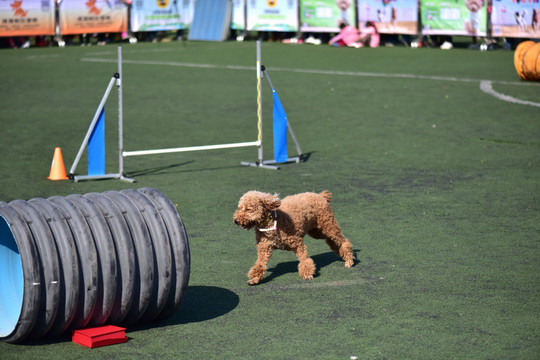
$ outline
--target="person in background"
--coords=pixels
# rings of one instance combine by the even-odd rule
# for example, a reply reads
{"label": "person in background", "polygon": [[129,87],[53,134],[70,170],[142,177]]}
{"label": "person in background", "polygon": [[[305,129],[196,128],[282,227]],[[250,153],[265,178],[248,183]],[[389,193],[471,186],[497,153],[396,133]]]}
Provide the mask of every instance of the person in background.
{"label": "person in background", "polygon": [[10,47],[14,49],[22,49],[29,48],[30,46],[30,42],[28,38],[24,37],[20,36],[22,37],[9,37],[8,40]]}
{"label": "person in background", "polygon": [[347,46],[351,47],[356,45],[355,44],[359,38],[358,30],[354,27],[346,24],[347,23],[342,23],[339,25],[340,29],[340,33],[329,40],[329,45],[339,47],[343,46]]}
{"label": "person in background", "polygon": [[358,48],[363,47],[370,47],[374,48],[379,47],[380,43],[380,35],[376,26],[372,21],[367,21],[364,28],[359,35],[358,39],[354,46]]}

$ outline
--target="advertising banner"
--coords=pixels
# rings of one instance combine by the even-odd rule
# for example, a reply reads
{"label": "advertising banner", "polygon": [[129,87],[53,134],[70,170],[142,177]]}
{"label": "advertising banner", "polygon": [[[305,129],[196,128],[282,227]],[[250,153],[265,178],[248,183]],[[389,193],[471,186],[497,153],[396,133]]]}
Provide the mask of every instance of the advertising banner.
{"label": "advertising banner", "polygon": [[358,17],[360,24],[370,21],[374,22],[377,28],[380,33],[401,34],[417,34],[418,30],[418,4],[417,0],[358,0],[357,6],[358,12]]}
{"label": "advertising banner", "polygon": [[132,2],[131,15],[131,30],[134,32],[154,31],[177,30],[182,28],[181,18],[181,14],[179,10],[178,2],[173,0],[135,0]]}
{"label": "advertising banner", "polygon": [[26,36],[55,35],[55,0],[0,0],[0,36]]}
{"label": "advertising banner", "polygon": [[433,34],[482,36],[486,36],[487,20],[487,8],[484,0],[421,0],[421,9],[423,29],[422,33],[428,35]]}
{"label": "advertising banner", "polygon": [[300,0],[300,27],[302,32],[339,32],[339,24],[346,23],[356,27],[356,22],[355,5],[354,0]]}
{"label": "advertising banner", "polygon": [[270,31],[275,31],[292,32],[298,30],[298,0],[247,0],[247,30]]}
{"label": "advertising banner", "polygon": [[531,1],[499,0],[493,1],[492,14],[492,35],[495,37],[513,37],[536,38],[540,38],[540,4],[539,0]]}
{"label": "advertising banner", "polygon": [[245,0],[233,0],[232,3],[232,12],[231,29],[236,30],[244,30],[245,28]]}
{"label": "advertising banner", "polygon": [[118,33],[127,31],[127,7],[122,0],[64,0],[59,4],[60,23],[60,27],[62,35],[93,33]]}
{"label": "advertising banner", "polygon": [[186,29],[190,28],[193,21],[194,9],[195,1],[197,0],[173,0],[173,1],[178,3],[180,7],[180,10],[179,8],[181,18],[180,19],[180,23],[181,29]]}

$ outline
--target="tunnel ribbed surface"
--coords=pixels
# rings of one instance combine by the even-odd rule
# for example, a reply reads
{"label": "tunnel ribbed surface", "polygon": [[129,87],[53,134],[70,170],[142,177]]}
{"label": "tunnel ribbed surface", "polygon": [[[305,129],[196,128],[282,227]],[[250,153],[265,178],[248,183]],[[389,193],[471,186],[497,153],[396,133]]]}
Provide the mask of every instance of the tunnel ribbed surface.
{"label": "tunnel ribbed surface", "polygon": [[13,343],[31,339],[60,335],[68,331],[107,324],[123,326],[163,319],[173,314],[178,308],[189,280],[190,258],[188,238],[182,221],[171,201],[157,189],[143,188],[81,195],[54,196],[47,199],[15,200],[8,203],[0,202],[0,340]]}

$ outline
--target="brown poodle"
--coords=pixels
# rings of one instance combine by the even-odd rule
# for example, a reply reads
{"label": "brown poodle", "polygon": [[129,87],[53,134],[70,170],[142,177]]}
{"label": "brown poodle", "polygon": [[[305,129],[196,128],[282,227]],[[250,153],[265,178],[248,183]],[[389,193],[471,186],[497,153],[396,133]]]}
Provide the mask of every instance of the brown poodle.
{"label": "brown poodle", "polygon": [[280,200],[277,194],[273,195],[257,191],[249,191],[242,196],[233,217],[234,223],[248,230],[255,227],[258,258],[248,274],[250,285],[258,284],[264,277],[267,264],[274,249],[294,251],[299,261],[298,269],[300,276],[304,279],[312,279],[316,268],[312,259],[308,257],[307,248],[302,238],[307,234],[316,239],[325,239],[330,248],[345,261],[345,267],[350,267],[354,265],[354,255],[351,243],[342,233],[330,206],[331,192],[324,191],[319,194],[313,193],[302,193],[286,197]]}

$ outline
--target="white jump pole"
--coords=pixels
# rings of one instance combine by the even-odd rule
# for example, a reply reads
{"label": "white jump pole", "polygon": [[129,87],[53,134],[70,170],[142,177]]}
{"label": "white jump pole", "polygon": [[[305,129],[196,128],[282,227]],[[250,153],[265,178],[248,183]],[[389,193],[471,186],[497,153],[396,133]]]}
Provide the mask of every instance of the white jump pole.
{"label": "white jump pole", "polygon": [[118,84],[118,131],[119,143],[118,154],[119,170],[120,180],[131,182],[135,182],[135,180],[124,176],[123,157],[123,97],[122,84],[123,80],[122,67],[122,49],[120,45],[118,48],[118,71],[119,75]]}
{"label": "white jump pole", "polygon": [[260,40],[257,40],[256,45],[256,59],[257,93],[257,106],[258,128],[258,139],[260,143],[258,153],[259,164],[262,164],[263,160],[263,145],[262,141],[263,129],[262,104],[261,78],[261,45]]}
{"label": "white jump pole", "polygon": [[235,143],[227,144],[209,145],[188,147],[172,148],[150,150],[128,151],[124,151],[122,155],[126,157],[131,156],[136,156],[149,155],[171,153],[186,152],[221,149],[232,148],[255,146],[260,146],[260,141],[254,141],[252,142]]}
{"label": "white jump pole", "polygon": [[278,166],[268,165],[264,163],[263,156],[263,129],[262,106],[261,77],[262,66],[261,65],[261,47],[260,40],[257,40],[256,45],[256,65],[257,87],[257,107],[258,129],[258,139],[259,143],[258,150],[258,161],[254,163],[252,162],[241,162],[242,165],[249,166],[258,167],[262,167],[275,170],[280,168]]}

